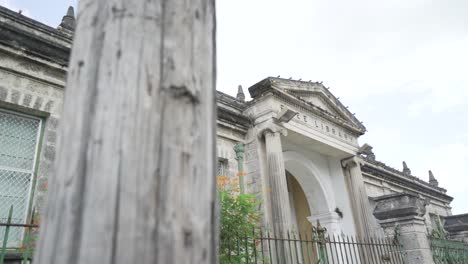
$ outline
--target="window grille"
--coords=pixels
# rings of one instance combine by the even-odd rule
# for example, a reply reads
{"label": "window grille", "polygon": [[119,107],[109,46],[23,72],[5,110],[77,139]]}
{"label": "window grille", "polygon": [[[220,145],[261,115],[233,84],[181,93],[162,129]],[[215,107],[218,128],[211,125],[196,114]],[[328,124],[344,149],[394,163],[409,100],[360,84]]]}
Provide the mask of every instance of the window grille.
{"label": "window grille", "polygon": [[227,166],[227,160],[223,159],[218,159],[217,172],[217,176],[228,176],[227,173],[228,173]]}
{"label": "window grille", "polygon": [[[24,224],[27,216],[33,178],[37,153],[39,135],[41,124],[40,119],[5,111],[0,110],[0,222],[6,222],[8,217],[8,212],[12,204],[14,208],[12,219],[12,223]],[[11,228],[8,242],[8,247],[14,247],[21,246],[23,232],[22,228]],[[4,227],[0,227],[0,241],[3,241]]]}

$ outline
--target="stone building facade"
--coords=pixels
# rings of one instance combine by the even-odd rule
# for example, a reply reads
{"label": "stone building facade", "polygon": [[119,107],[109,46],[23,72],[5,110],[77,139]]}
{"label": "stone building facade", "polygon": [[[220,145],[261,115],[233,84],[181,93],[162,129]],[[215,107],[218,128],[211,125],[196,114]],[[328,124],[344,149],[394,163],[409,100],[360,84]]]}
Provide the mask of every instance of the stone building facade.
{"label": "stone building facade", "polygon": [[[439,187],[432,173],[429,183],[413,176],[406,164],[402,171],[394,169],[377,160],[370,145],[360,145],[358,140],[367,130],[361,123],[322,83],[269,77],[248,88],[252,100],[245,101],[244,90],[240,86],[236,97],[217,91],[218,116],[217,121],[217,146],[219,174],[231,177],[237,177],[239,161],[243,166],[246,191],[258,194],[264,213],[264,225],[279,230],[306,230],[319,221],[332,233],[368,236],[379,234],[382,230],[373,214],[375,203],[381,196],[398,193],[409,193],[426,201],[425,224],[431,230],[434,216],[451,216],[450,203],[452,199],[444,188]],[[44,207],[48,181],[54,159],[57,139],[57,127],[60,122],[68,60],[72,43],[74,20],[73,10],[69,10],[59,27],[55,29],[0,6],[0,219],[5,214],[12,203],[15,207],[15,222],[25,222],[30,218],[33,208],[40,213]],[[234,147],[240,144],[243,148],[235,152]],[[18,180],[20,173],[23,180]]]}

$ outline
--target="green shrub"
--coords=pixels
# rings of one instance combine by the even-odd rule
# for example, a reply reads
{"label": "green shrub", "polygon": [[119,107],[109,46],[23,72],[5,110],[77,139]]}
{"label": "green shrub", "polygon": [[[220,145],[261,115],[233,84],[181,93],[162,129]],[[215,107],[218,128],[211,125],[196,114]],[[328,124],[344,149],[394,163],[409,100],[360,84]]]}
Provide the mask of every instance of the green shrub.
{"label": "green shrub", "polygon": [[233,182],[227,177],[223,176],[219,176],[218,181],[218,190],[220,201],[220,247],[219,249],[220,263],[246,263],[248,258],[251,263],[254,256],[254,251],[258,250],[256,241],[253,238],[257,236],[257,229],[261,220],[261,211],[258,209],[261,202],[257,200],[255,194],[239,194],[237,177]]}

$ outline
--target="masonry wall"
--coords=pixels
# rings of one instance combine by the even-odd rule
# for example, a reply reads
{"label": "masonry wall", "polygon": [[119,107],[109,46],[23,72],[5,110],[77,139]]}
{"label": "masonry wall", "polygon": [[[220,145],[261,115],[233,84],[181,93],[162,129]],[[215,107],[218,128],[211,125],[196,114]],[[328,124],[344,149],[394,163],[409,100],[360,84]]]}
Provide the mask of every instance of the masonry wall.
{"label": "masonry wall", "polygon": [[[380,179],[371,175],[365,173],[363,174],[367,193],[369,197],[377,197],[390,194],[408,192],[415,193],[415,191],[405,187],[394,184],[383,179]],[[422,199],[426,199],[430,202],[426,207],[426,212],[424,216],[425,222],[429,232],[431,231],[434,226],[434,220],[437,215],[446,216],[451,215],[451,208],[447,202],[442,201],[439,199],[423,193],[418,192]]]}
{"label": "masonry wall", "polygon": [[0,108],[39,117],[43,120],[43,125],[41,141],[39,142],[38,165],[36,169],[36,174],[33,179],[33,206],[39,213],[43,209],[48,186],[48,177],[52,170],[52,165],[56,154],[57,132],[57,127],[60,119],[63,101],[64,88],[66,72],[64,68],[50,62],[42,61],[6,47],[0,46]]}
{"label": "masonry wall", "polygon": [[236,154],[234,150],[234,146],[239,142],[244,143],[244,136],[240,133],[224,127],[219,125],[217,128],[217,154],[218,158],[226,165],[227,172],[222,176],[227,176],[233,178],[237,175],[238,163],[236,159]]}

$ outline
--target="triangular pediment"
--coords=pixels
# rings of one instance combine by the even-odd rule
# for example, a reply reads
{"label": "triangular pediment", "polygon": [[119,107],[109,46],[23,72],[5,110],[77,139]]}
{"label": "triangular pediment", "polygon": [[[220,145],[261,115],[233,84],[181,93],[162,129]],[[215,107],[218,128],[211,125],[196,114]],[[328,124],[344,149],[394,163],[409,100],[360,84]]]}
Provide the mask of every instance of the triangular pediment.
{"label": "triangular pediment", "polygon": [[348,119],[346,115],[340,111],[332,104],[321,94],[317,92],[307,92],[291,90],[287,90],[287,92],[297,97],[302,100],[307,102],[325,111],[334,116],[338,116],[344,119]]}
{"label": "triangular pediment", "polygon": [[365,128],[359,120],[340,102],[338,98],[333,95],[321,82],[315,82],[278,78],[269,77],[250,88],[251,95],[258,95],[268,87],[278,90],[299,100],[306,103],[312,111],[319,111],[328,116],[346,123],[351,126],[356,128],[364,133],[365,132]]}

